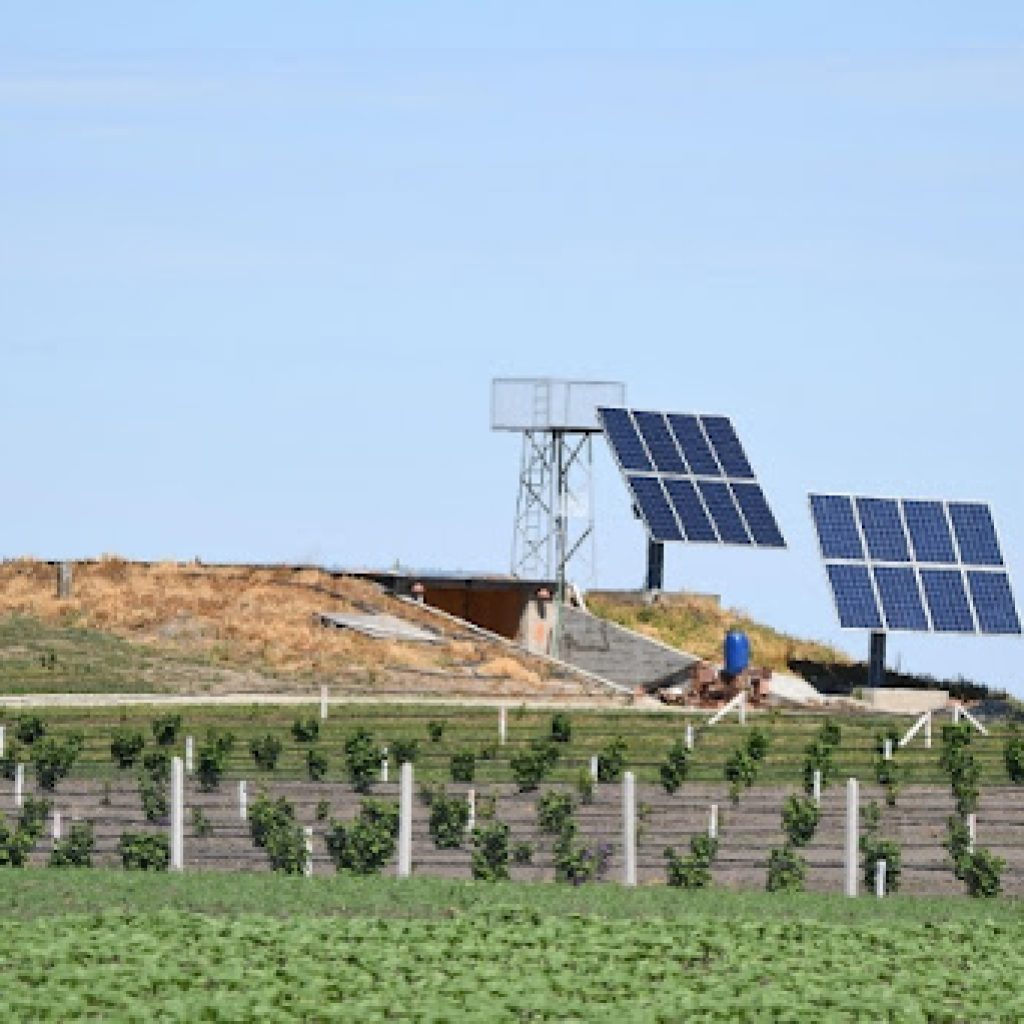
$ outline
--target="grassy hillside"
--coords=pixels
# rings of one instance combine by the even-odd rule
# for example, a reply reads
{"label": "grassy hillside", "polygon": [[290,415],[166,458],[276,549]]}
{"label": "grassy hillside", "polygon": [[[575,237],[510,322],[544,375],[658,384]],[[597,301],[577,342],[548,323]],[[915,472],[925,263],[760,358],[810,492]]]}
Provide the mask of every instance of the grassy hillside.
{"label": "grassy hillside", "polygon": [[785,634],[754,621],[742,612],[722,608],[715,600],[698,596],[673,596],[670,600],[648,605],[614,599],[605,595],[588,597],[588,607],[594,614],[715,663],[721,663],[724,635],[731,627],[745,631],[750,639],[752,664],[771,668],[776,671],[788,671],[791,663],[798,661],[846,665],[852,660],[837,648]]}

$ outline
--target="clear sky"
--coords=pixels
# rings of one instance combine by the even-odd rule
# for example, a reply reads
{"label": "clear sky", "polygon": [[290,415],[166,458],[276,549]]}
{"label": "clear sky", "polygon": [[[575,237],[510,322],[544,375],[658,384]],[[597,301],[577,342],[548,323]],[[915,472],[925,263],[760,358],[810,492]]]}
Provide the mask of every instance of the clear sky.
{"label": "clear sky", "polygon": [[[519,452],[514,437],[488,432],[489,382],[496,375],[621,379],[636,406],[731,414],[791,543],[787,553],[676,547],[667,557],[667,586],[711,591],[773,625],[866,653],[866,635],[839,631],[806,509],[808,489],[985,499],[992,503],[1019,598],[1024,598],[1021,462],[1024,283],[1024,5],[1017,3],[319,3],[96,3],[0,4],[0,351],[2,355],[3,555],[164,557],[507,569]],[[892,637],[889,660],[909,670],[974,676],[1024,692],[1021,639]],[[598,585],[639,585],[644,541],[609,455],[598,457]]]}

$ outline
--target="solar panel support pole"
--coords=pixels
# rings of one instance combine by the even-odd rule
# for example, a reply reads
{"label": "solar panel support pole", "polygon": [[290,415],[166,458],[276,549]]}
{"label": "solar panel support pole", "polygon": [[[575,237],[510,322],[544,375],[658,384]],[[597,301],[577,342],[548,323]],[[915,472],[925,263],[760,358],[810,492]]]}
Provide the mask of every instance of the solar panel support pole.
{"label": "solar panel support pole", "polygon": [[647,566],[645,588],[649,593],[664,590],[664,544],[649,539],[647,546]]}
{"label": "solar panel support pole", "polygon": [[886,637],[885,632],[873,631],[870,635],[869,664],[869,687],[881,687],[885,685]]}
{"label": "solar panel support pole", "polygon": [[857,897],[859,805],[858,780],[854,778],[849,778],[847,784],[846,826],[845,835],[845,896],[850,897]]}

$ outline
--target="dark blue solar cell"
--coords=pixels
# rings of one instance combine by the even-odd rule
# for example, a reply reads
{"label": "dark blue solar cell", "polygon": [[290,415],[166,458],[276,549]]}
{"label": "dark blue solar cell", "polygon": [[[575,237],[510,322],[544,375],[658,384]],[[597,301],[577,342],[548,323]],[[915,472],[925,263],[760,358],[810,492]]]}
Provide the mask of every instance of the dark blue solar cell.
{"label": "dark blue solar cell", "polygon": [[710,441],[719,462],[726,476],[736,478],[753,479],[754,474],[729,419],[722,416],[702,416],[701,421],[707,436]]}
{"label": "dark blue solar cell", "polygon": [[993,521],[987,505],[975,503],[958,503],[950,502],[948,506],[950,516],[960,551],[961,561],[966,564],[999,566],[1003,563]]}
{"label": "dark blue solar cell", "polygon": [[902,504],[906,525],[910,535],[915,557],[918,562],[956,564],[957,558],[949,525],[943,505],[938,501],[926,501],[904,500]]}
{"label": "dark blue solar cell", "polygon": [[652,539],[656,541],[678,541],[684,539],[658,478],[629,475],[627,479],[639,509],[648,527]]}
{"label": "dark blue solar cell", "polygon": [[718,538],[692,481],[676,478],[665,478],[664,483],[670,499],[684,530],[687,540],[695,542],[717,542]]}
{"label": "dark blue solar cell", "polygon": [[967,571],[968,582],[981,631],[987,634],[1000,634],[1004,633],[1019,634],[1021,629],[1008,577],[1004,572]]}
{"label": "dark blue solar cell", "polygon": [[785,547],[785,541],[761,489],[757,484],[735,482],[730,485],[735,498],[745,518],[755,543],[762,546]]}
{"label": "dark blue solar cell", "polygon": [[663,415],[659,413],[637,411],[633,410],[633,417],[657,469],[662,473],[688,474],[689,470],[682,458]]}
{"label": "dark blue solar cell", "polygon": [[928,631],[929,627],[922,600],[915,572],[911,567],[889,566],[876,566],[873,572],[888,629]]}
{"label": "dark blue solar cell", "polygon": [[667,419],[686,460],[689,464],[694,475],[718,477],[723,475],[696,416],[677,414],[668,414]]}
{"label": "dark blue solar cell", "polygon": [[624,470],[631,471],[651,471],[653,467],[627,410],[618,408],[600,408],[598,412],[607,438],[617,459]]}
{"label": "dark blue solar cell", "polygon": [[975,632],[975,627],[961,572],[955,569],[921,569],[920,573],[927,603],[931,616],[933,628],[940,632]]}
{"label": "dark blue solar cell", "polygon": [[844,628],[882,629],[882,623],[867,567],[863,565],[849,564],[827,564],[826,569],[835,600],[840,622]]}
{"label": "dark blue solar cell", "polygon": [[895,500],[858,497],[855,501],[869,555],[873,560],[893,562],[910,562],[908,543],[900,516],[898,504]]}
{"label": "dark blue solar cell", "polygon": [[721,481],[699,480],[697,484],[709,512],[715,524],[720,539],[725,543],[742,544],[751,544],[750,538],[727,484]]}
{"label": "dark blue solar cell", "polygon": [[810,497],[812,514],[818,534],[823,558],[828,559],[845,559],[864,560],[863,546],[855,519],[851,500],[847,497],[836,495],[812,495]]}

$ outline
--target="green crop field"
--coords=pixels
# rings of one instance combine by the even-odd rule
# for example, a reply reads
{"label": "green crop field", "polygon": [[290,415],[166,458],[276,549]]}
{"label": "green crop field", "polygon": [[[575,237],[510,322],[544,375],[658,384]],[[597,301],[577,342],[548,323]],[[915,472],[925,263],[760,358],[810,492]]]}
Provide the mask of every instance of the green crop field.
{"label": "green crop field", "polygon": [[[704,715],[661,711],[572,709],[569,713],[571,740],[558,745],[559,757],[549,781],[571,782],[612,739],[620,734],[626,742],[625,763],[641,782],[658,782],[659,768],[672,744],[683,736],[686,721],[692,721],[698,734],[687,777],[692,781],[722,781],[725,761],[755,725],[766,731],[770,744],[758,777],[759,784],[799,785],[805,748],[823,724],[823,714],[759,713],[750,715],[746,727],[732,719],[706,729]],[[111,777],[117,774],[109,752],[113,731],[122,726],[140,730],[152,746],[151,723],[160,714],[179,713],[183,720],[180,735],[193,734],[199,743],[209,727],[231,730],[237,740],[226,765],[227,775],[255,779],[305,777],[306,745],[293,740],[290,729],[297,718],[318,717],[318,699],[311,696],[309,705],[183,706],[174,708],[146,706],[43,709],[28,711],[0,710],[0,722],[7,724],[8,745],[19,714],[37,714],[54,733],[82,730],[86,742],[72,774],[76,777]],[[367,728],[379,743],[393,747],[397,740],[416,740],[416,776],[425,783],[449,780],[451,755],[464,750],[476,755],[475,780],[482,784],[511,781],[510,758],[537,737],[551,736],[552,712],[516,707],[508,709],[508,743],[498,744],[498,710],[458,705],[334,704],[315,744],[328,758],[328,779],[344,778],[342,745],[358,726]],[[872,777],[879,733],[888,727],[908,728],[914,720],[908,716],[837,715],[843,737],[835,753],[837,777]],[[941,721],[936,717],[933,749],[925,750],[921,736],[897,753],[904,784],[949,783],[939,764]],[[982,786],[1009,784],[1002,752],[1009,731],[1005,722],[990,723],[990,737],[976,735],[971,745],[981,770]],[[249,754],[250,739],[270,732],[282,741],[282,754],[272,774],[257,768]],[[431,722],[443,726],[439,740],[431,739]]]}
{"label": "green crop field", "polygon": [[426,879],[312,879],[246,876],[145,876],[106,872],[24,871],[4,873],[5,928],[0,936],[0,999],[10,1020],[408,1021],[1016,1021],[1024,1018],[1024,994],[1016,983],[1024,967],[1024,922],[1018,905],[932,899],[846,900],[839,897],[740,895],[715,891],[699,893],[452,882]]}

